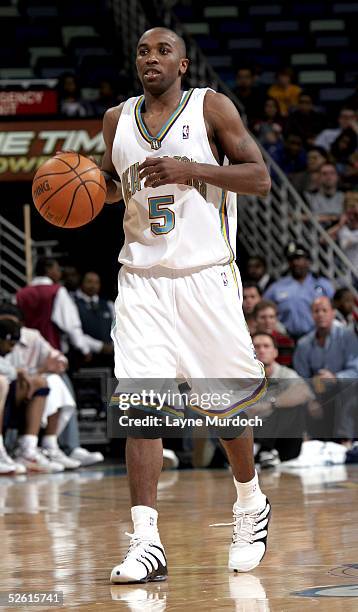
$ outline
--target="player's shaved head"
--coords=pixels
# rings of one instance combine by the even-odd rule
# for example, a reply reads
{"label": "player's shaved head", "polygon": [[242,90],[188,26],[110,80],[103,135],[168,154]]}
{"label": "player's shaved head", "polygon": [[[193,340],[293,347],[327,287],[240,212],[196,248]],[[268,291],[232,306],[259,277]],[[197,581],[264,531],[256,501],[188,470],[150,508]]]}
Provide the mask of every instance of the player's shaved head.
{"label": "player's shaved head", "polygon": [[180,36],[174,31],[168,28],[164,27],[156,27],[148,30],[142,35],[138,42],[138,47],[142,44],[146,44],[146,39],[153,34],[163,34],[164,37],[163,42],[169,42],[178,49],[180,57],[186,58],[186,45],[184,39]]}

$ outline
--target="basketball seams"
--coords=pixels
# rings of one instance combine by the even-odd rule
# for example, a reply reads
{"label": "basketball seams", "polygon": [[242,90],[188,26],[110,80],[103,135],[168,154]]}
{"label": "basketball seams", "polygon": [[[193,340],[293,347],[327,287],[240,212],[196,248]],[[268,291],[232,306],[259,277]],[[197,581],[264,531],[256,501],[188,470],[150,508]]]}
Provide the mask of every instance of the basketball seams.
{"label": "basketball seams", "polygon": [[[63,184],[50,195],[45,201],[41,203],[41,205],[38,210],[40,211],[44,205],[45,204],[55,195],[62,189],[70,184],[71,182],[76,180],[77,178],[80,179],[81,184],[83,184],[83,180],[81,178],[82,175],[90,171],[94,170],[94,166],[85,170],[80,174],[76,173],[76,176],[73,177],[65,183]],[[101,184],[100,183],[96,183],[96,181],[92,181],[97,184],[105,191]],[[45,178],[46,175],[45,175],[41,178]]]}
{"label": "basketball seams", "polygon": [[77,154],[78,158],[78,162],[77,163],[74,167],[70,165],[67,161],[60,157],[49,158],[51,159],[55,159],[60,162],[64,163],[68,168],[68,170],[62,172],[58,172],[48,173],[41,175],[35,177],[33,182],[35,182],[40,179],[44,178],[47,176],[60,176],[66,174],[67,174],[73,170],[78,177],[78,172],[77,174],[76,170],[80,164],[80,156],[81,155]]}

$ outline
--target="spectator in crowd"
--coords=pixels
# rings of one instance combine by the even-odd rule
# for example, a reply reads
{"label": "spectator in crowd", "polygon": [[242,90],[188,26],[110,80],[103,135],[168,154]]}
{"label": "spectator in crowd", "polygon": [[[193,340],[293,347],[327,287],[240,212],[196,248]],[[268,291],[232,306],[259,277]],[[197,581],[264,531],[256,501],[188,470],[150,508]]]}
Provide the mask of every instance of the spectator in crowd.
{"label": "spectator in crowd", "polygon": [[108,108],[118,105],[120,101],[116,89],[115,84],[108,79],[102,79],[99,84],[99,93],[98,98],[91,102],[92,114],[97,117],[102,117]]}
{"label": "spectator in crowd", "polygon": [[293,70],[290,68],[283,68],[276,73],[276,80],[274,84],[270,86],[267,93],[269,97],[274,98],[279,104],[281,114],[283,117],[287,117],[290,111],[297,107],[299,95],[301,92],[301,88],[293,83]]}
{"label": "spectator in crowd", "polygon": [[352,264],[357,272],[351,279],[358,290],[358,192],[348,192],[345,194],[344,209],[344,213],[340,218],[339,222],[329,230],[329,233],[333,239],[337,239],[339,245],[343,252]]}
{"label": "spectator in crowd", "polygon": [[299,455],[303,438],[304,424],[304,413],[301,406],[314,397],[308,386],[295,371],[278,363],[278,352],[275,340],[270,334],[263,332],[258,332],[253,335],[253,343],[257,357],[264,365],[266,378],[268,379],[268,390],[263,400],[257,403],[250,411],[259,416],[264,417],[263,426],[258,428],[255,433],[255,442],[260,446],[255,458],[261,468],[275,467],[282,461],[289,460]]}
{"label": "spectator in crowd", "polygon": [[263,100],[260,91],[257,86],[255,88],[255,78],[251,67],[242,67],[238,69],[236,77],[236,86],[233,91],[235,95],[239,100],[243,106],[247,117],[249,126],[252,126],[257,119],[261,116],[262,112]]}
{"label": "spectator in crowd", "polygon": [[[343,379],[358,379],[358,337],[355,332],[335,321],[335,312],[328,297],[320,296],[315,299],[312,304],[312,314],[314,321],[314,329],[299,340],[294,356],[294,367],[299,374],[306,378],[313,378],[313,387],[325,410],[325,422],[329,422],[332,416],[335,423],[332,427],[331,437],[349,441],[353,437],[352,424],[349,414],[351,407],[356,408],[356,397],[352,397],[348,384],[345,388],[338,387],[341,391],[340,396],[334,396],[334,383]],[[334,414],[329,415],[328,404]]]}
{"label": "spectator in crowd", "polygon": [[90,271],[84,274],[80,288],[76,291],[74,296],[79,312],[83,329],[85,333],[106,343],[111,343],[111,338],[110,334],[112,321],[114,314],[114,308],[113,303],[104,299],[99,296],[101,289],[101,281],[99,276],[96,272]]}
{"label": "spectator in crowd", "polygon": [[[101,298],[99,295],[101,288],[101,281],[99,276],[96,272],[90,271],[83,275],[80,289],[74,293],[74,299],[78,309],[84,333],[98,340],[102,341],[105,345],[112,346],[111,333],[112,322],[114,315],[114,308],[113,303]],[[112,367],[113,361],[113,356],[100,354],[92,357],[91,365]]]}
{"label": "spectator in crowd", "polygon": [[333,160],[336,166],[337,171],[340,176],[344,176],[349,170],[352,155],[357,152],[358,133],[351,128],[344,129],[331,146],[330,153]]}
{"label": "spectator in crowd", "polygon": [[74,429],[78,428],[76,403],[70,390],[64,374],[68,365],[66,357],[59,351],[53,348],[41,335],[38,330],[27,328],[23,325],[23,317],[21,311],[15,306],[9,303],[3,302],[0,306],[0,321],[9,320],[20,326],[20,337],[18,341],[7,354],[5,359],[10,366],[30,377],[34,375],[39,376],[45,375],[49,393],[46,399],[41,421],[41,425],[44,429],[44,435],[42,439],[42,453],[52,462],[62,465],[64,469],[74,469],[81,466],[86,466],[103,461],[102,453],[90,452],[80,446],[77,433],[74,437],[74,443],[68,448],[70,456],[66,456],[59,448],[58,439],[61,434],[71,423]]}
{"label": "spectator in crowd", "polygon": [[322,147],[328,152],[330,150],[331,146],[344,130],[351,128],[358,134],[357,112],[352,108],[347,107],[343,107],[339,114],[337,127],[333,128],[324,129],[315,139],[315,145]]}
{"label": "spectator in crowd", "polygon": [[286,248],[286,254],[289,266],[289,273],[272,284],[264,294],[265,299],[271,300],[277,304],[279,320],[283,323],[289,335],[296,340],[313,329],[314,323],[312,318],[311,305],[314,300],[317,296],[325,295],[332,299],[334,291],[331,282],[327,279],[310,272],[310,256],[307,250],[300,244],[291,241]]}
{"label": "spectator in crowd", "polygon": [[275,144],[281,138],[282,134],[283,119],[281,116],[278,101],[272,98],[267,98],[264,103],[262,117],[260,120],[256,121],[253,127],[253,130],[256,136],[263,146],[268,149],[270,145]]}
{"label": "spectator in crowd", "polygon": [[261,300],[255,307],[253,312],[256,323],[256,334],[259,333],[267,334],[271,335],[275,342],[278,353],[276,360],[278,364],[288,367],[292,367],[292,361],[295,344],[294,340],[287,335],[287,333],[283,333],[281,327],[282,325],[279,321],[277,315],[277,307],[275,303],[269,300]]}
{"label": "spectator in crowd", "polygon": [[307,168],[303,172],[295,173],[290,176],[290,180],[298,192],[302,194],[306,192],[310,194],[318,191],[320,184],[319,172],[321,167],[328,159],[327,152],[322,147],[312,146],[307,150]]}
{"label": "spectator in crowd", "polygon": [[306,92],[301,92],[298,98],[298,107],[288,116],[285,128],[287,134],[293,133],[300,136],[305,146],[314,144],[314,139],[324,128],[326,123],[324,114],[315,110],[314,108],[312,96]]}
{"label": "spectator in crowd", "polygon": [[252,281],[257,284],[262,294],[274,280],[267,272],[267,264],[265,259],[259,255],[254,255],[249,257],[247,264],[246,273],[246,277],[247,281]]}
{"label": "spectator in crowd", "polygon": [[44,338],[56,349],[61,350],[61,342],[65,333],[72,345],[84,355],[88,356],[92,352],[97,353],[102,352],[107,353],[112,351],[112,346],[105,345],[103,342],[84,334],[82,329],[78,311],[66,288],[60,285],[61,275],[60,267],[55,259],[43,257],[38,260],[35,270],[35,276],[30,285],[18,291],[16,295],[18,305],[23,313],[26,326],[39,330]]}
{"label": "spectator in crowd", "polygon": [[30,374],[22,369],[18,369],[5,358],[14,349],[20,338],[20,325],[15,321],[3,318],[0,322],[0,374],[6,377],[10,385],[5,412],[5,421],[4,426],[6,431],[8,426],[14,427],[19,430],[18,447],[15,457],[16,461],[11,460],[6,451],[2,453],[2,462],[8,463],[15,473],[23,473],[28,470],[48,473],[64,471],[63,466],[56,462],[52,461],[44,455],[38,447],[38,440],[46,399],[49,393],[49,388],[45,377],[41,374]]}
{"label": "spectator in crowd", "polygon": [[348,325],[352,324],[354,320],[353,315],[355,300],[354,296],[351,290],[346,287],[342,287],[336,291],[333,297],[333,306],[335,309],[335,319],[344,325]]}
{"label": "spectator in crowd", "polygon": [[343,211],[344,193],[338,189],[338,183],[339,177],[335,165],[327,162],[321,166],[319,173],[319,189],[317,193],[310,194],[306,193],[305,195],[313,214],[325,229],[329,229],[334,223],[338,221]]}
{"label": "spectator in crowd", "polygon": [[243,284],[243,305],[242,303],[244,315],[252,314],[256,305],[261,300],[262,294],[260,289],[256,283],[251,281],[245,281]]}
{"label": "spectator in crowd", "polygon": [[302,139],[299,135],[293,134],[288,134],[285,140],[277,147],[275,151],[270,151],[273,158],[283,171],[285,174],[289,175],[306,170],[307,161],[306,152],[303,147]]}
{"label": "spectator in crowd", "polygon": [[262,294],[260,289],[256,283],[252,281],[248,280],[243,283],[243,300],[242,305],[243,311],[248,328],[251,335],[255,332],[256,328],[256,323],[255,318],[253,313],[255,305],[261,300]]}
{"label": "spectator in crowd", "polygon": [[[16,473],[16,468],[12,459],[8,454],[6,449],[4,445],[3,434],[2,435],[3,430],[4,414],[5,404],[7,397],[9,389],[9,383],[6,377],[2,374],[0,374],[0,476],[7,475],[11,475]],[[1,369],[1,362],[0,367]]]}
{"label": "spectator in crowd", "polygon": [[58,95],[59,115],[71,118],[86,117],[88,114],[88,109],[84,100],[82,100],[80,88],[77,77],[72,72],[65,72],[60,76],[57,89],[58,89]]}
{"label": "spectator in crowd", "polygon": [[79,271],[75,266],[71,265],[65,265],[62,269],[62,283],[72,297],[76,290],[80,287],[81,281],[81,275]]}

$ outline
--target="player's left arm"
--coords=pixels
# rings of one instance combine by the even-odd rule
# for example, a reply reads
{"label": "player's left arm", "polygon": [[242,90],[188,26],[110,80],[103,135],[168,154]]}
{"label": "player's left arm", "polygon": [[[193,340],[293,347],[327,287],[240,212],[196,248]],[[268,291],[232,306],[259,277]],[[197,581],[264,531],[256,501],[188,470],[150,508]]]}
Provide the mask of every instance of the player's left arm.
{"label": "player's left arm", "polygon": [[231,163],[227,166],[220,166],[191,162],[183,162],[166,157],[160,158],[149,158],[139,167],[141,179],[145,178],[145,186],[155,187],[172,183],[186,184],[190,180],[199,180],[239,194],[257,195],[263,197],[267,196],[270,190],[271,183],[269,174],[258,146],[245,128],[238,112],[231,100],[222,94],[212,92],[208,92],[205,97],[204,104],[204,115],[208,131],[208,138],[218,145]]}

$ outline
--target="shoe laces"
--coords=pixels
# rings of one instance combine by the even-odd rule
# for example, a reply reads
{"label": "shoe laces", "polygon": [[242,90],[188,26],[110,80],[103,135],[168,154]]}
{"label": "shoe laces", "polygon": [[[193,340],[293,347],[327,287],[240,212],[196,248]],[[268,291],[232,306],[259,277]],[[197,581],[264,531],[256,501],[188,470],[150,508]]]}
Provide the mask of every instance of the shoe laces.
{"label": "shoe laces", "polygon": [[143,538],[143,536],[136,535],[135,533],[131,534],[132,533],[125,532],[125,536],[126,535],[131,538],[130,541],[129,548],[127,554],[125,555],[125,559],[129,558],[128,557],[133,555],[133,553],[137,553],[138,551],[137,550],[140,545],[150,544],[151,540]]}
{"label": "shoe laces", "polygon": [[262,511],[255,510],[250,512],[242,510],[236,511],[234,508],[233,514],[234,520],[229,523],[219,523],[208,525],[212,527],[233,526],[233,532],[232,543],[244,545],[253,543],[253,538],[255,531],[255,524],[259,515]]}

